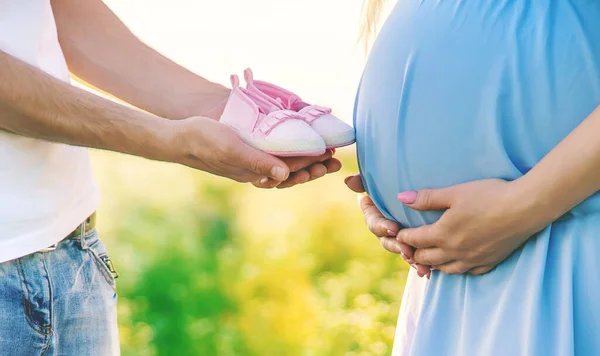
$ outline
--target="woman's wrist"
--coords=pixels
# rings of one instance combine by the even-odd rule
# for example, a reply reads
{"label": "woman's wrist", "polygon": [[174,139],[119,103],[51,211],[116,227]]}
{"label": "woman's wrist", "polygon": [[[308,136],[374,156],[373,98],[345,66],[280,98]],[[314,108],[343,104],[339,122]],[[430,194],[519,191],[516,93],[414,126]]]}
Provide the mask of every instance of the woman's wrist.
{"label": "woman's wrist", "polygon": [[511,182],[512,187],[512,201],[516,208],[516,212],[524,218],[523,223],[529,225],[532,229],[541,230],[549,224],[561,217],[567,210],[564,208],[565,204],[554,197],[552,189],[544,181],[539,179],[532,171],[522,177]]}

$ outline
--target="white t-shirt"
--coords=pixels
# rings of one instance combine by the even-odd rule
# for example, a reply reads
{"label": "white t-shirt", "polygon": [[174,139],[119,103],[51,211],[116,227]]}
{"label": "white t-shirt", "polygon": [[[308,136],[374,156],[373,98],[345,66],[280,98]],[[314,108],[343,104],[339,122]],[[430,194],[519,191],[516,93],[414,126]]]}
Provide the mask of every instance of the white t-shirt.
{"label": "white t-shirt", "polygon": [[[65,237],[94,212],[99,202],[99,191],[94,182],[87,149],[23,137],[0,130],[0,263],[30,254],[58,242]],[[0,0],[0,49],[28,63],[65,82],[70,81],[67,65],[58,41],[56,28],[50,0]]]}

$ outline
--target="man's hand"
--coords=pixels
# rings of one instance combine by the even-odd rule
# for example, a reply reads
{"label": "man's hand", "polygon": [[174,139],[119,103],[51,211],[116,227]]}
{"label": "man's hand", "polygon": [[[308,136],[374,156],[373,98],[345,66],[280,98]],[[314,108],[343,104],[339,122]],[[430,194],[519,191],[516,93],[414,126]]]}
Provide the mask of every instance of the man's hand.
{"label": "man's hand", "polygon": [[242,141],[232,129],[221,123],[210,118],[202,117],[193,117],[182,120],[164,121],[168,129],[166,138],[169,143],[165,149],[166,156],[156,158],[178,163],[213,174],[229,178],[239,182],[258,182],[270,179],[276,182],[282,182],[288,179],[290,171],[288,166],[279,158],[253,148]]}
{"label": "man's hand", "polygon": [[192,117],[187,119],[174,121],[164,121],[168,131],[174,130],[166,136],[169,141],[166,155],[157,159],[179,163],[214,174],[230,178],[239,182],[252,182],[255,186],[263,188],[271,188],[275,187],[284,188],[303,183],[322,177],[327,173],[338,171],[341,167],[341,163],[336,159],[332,158],[333,151],[329,150],[321,156],[303,157],[279,158],[251,147],[242,141],[232,129],[225,125],[210,118],[200,117]]}
{"label": "man's hand", "polygon": [[[101,0],[80,1],[76,0],[53,0],[52,4],[58,30],[59,39],[71,72],[84,81],[124,101],[164,118],[194,121],[185,118],[193,116],[207,117],[218,120],[225,106],[229,93],[229,89],[200,77],[163,56],[140,41],[115,15]],[[197,168],[206,166],[209,172],[230,177],[240,181],[252,181],[256,186],[266,188],[285,188],[312,180],[341,169],[340,161],[332,158],[332,151],[318,157],[287,158],[277,159],[250,148],[228,133],[219,132],[234,140],[217,142],[215,137],[208,137],[203,142],[187,148],[194,150],[190,157],[176,156],[177,161]],[[284,163],[288,166],[289,177],[280,182],[269,175],[247,167],[255,161],[265,162],[266,166]],[[229,160],[224,164],[215,163],[216,157],[200,157],[198,150],[204,152],[208,150]],[[192,128],[189,134],[199,138],[198,128]],[[210,130],[217,129],[220,125],[209,124]],[[234,162],[243,166],[232,168]],[[243,151],[243,155],[229,158]],[[181,155],[180,151],[170,154]]]}
{"label": "man's hand", "polygon": [[[362,211],[368,228],[380,241],[384,249],[390,252],[401,255],[405,261],[410,264],[413,268],[417,269],[419,276],[428,276],[431,270],[426,266],[418,265],[411,259],[414,249],[410,246],[400,241],[396,240],[396,236],[400,230],[400,226],[396,223],[384,217],[375,205],[371,198],[367,195],[363,195],[360,199],[360,206]],[[365,191],[359,174],[345,178],[345,183],[351,190],[357,193],[364,193]]]}
{"label": "man's hand", "polygon": [[291,173],[288,179],[277,185],[278,182],[271,180],[264,182],[255,183],[255,186],[263,188],[271,188],[275,186],[279,189],[288,188],[298,184],[305,183],[320,178],[329,173],[333,173],[338,171],[341,169],[342,165],[340,161],[333,157],[335,150],[327,150],[326,153],[320,156],[308,157],[289,157],[281,158],[282,161],[287,164]]}

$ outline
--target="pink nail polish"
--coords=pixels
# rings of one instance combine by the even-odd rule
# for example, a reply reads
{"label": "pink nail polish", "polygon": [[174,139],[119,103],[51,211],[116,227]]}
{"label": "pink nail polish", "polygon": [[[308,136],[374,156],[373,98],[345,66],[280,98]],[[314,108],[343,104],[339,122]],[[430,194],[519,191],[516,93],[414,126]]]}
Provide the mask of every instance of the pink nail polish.
{"label": "pink nail polish", "polygon": [[400,253],[402,257],[408,264],[412,266],[413,265],[415,265],[415,263],[412,259],[407,257],[403,252],[400,252]]}
{"label": "pink nail polish", "polygon": [[398,233],[388,229],[387,232],[388,235],[392,237],[395,237],[397,234]]}
{"label": "pink nail polish", "polygon": [[406,204],[414,204],[417,198],[417,192],[415,191],[407,191],[399,194],[398,194],[397,198],[401,203]]}

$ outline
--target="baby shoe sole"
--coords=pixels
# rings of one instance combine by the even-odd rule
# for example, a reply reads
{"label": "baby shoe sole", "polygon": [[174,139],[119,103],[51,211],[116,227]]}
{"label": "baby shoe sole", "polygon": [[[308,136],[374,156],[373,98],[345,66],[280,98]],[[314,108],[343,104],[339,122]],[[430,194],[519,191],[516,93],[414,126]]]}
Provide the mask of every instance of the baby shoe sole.
{"label": "baby shoe sole", "polygon": [[308,156],[318,156],[324,154],[326,150],[323,140],[315,141],[317,140],[304,140],[279,142],[270,140],[258,139],[236,129],[234,126],[227,125],[234,129],[241,139],[249,145],[257,149],[276,156],[285,157]]}
{"label": "baby shoe sole", "polygon": [[314,156],[319,156],[325,153],[326,149],[321,149],[323,150],[305,151],[264,151],[275,156],[282,157],[293,157]]}
{"label": "baby shoe sole", "polygon": [[344,147],[349,146],[355,143],[357,141],[353,140],[345,143],[337,144],[328,145],[327,144],[326,149],[332,149]]}
{"label": "baby shoe sole", "polygon": [[323,137],[327,149],[338,148],[348,146],[356,142],[355,135],[353,130],[344,133],[333,136],[329,136]]}

